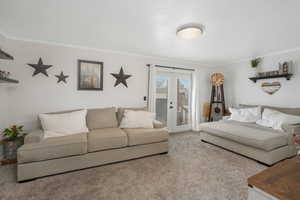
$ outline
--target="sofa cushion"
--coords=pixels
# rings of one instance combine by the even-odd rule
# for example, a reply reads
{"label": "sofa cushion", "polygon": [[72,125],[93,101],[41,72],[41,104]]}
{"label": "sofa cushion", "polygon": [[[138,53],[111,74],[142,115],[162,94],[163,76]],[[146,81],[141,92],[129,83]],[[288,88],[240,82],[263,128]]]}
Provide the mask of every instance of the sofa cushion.
{"label": "sofa cushion", "polygon": [[18,163],[25,163],[39,161],[47,160],[65,157],[84,154],[87,153],[87,133],[79,133],[79,134],[50,138],[43,139],[39,142],[35,143],[29,143],[22,146],[18,149]]}
{"label": "sofa cushion", "polygon": [[128,141],[126,133],[119,128],[105,128],[103,129],[97,129],[93,130],[88,133],[88,152],[93,152],[103,150],[118,148],[124,147],[128,145]]}
{"label": "sofa cushion", "polygon": [[250,146],[267,151],[270,151],[277,148],[288,144],[288,140],[285,134],[281,132],[270,129],[262,128],[254,124],[244,123],[245,125],[241,123],[221,121],[222,122],[217,122],[205,123],[201,124],[200,129],[205,132],[213,135],[227,139],[246,145]]}
{"label": "sofa cushion", "polygon": [[141,110],[142,111],[146,111],[147,109],[146,107],[143,107],[139,108],[118,108],[117,112],[117,116],[118,124],[120,125],[121,122],[123,117],[124,117],[124,114],[125,110],[132,110],[137,111]]}
{"label": "sofa cushion", "polygon": [[129,146],[144,144],[154,143],[158,142],[167,141],[168,139],[168,133],[166,130],[162,129],[149,129],[137,128],[135,129],[122,129],[127,133],[128,137],[128,142]]}
{"label": "sofa cushion", "polygon": [[99,129],[104,128],[114,128],[118,127],[118,124],[116,116],[116,110],[113,106],[112,108],[108,108],[92,109],[88,109],[87,118],[87,123],[89,130]]}

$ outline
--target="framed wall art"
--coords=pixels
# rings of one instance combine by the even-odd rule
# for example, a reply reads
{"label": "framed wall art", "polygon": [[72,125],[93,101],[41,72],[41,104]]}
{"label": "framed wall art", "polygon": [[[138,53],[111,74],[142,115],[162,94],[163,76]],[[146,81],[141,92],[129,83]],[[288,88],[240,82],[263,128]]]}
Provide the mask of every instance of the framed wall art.
{"label": "framed wall art", "polygon": [[78,90],[103,90],[103,62],[94,61],[82,60],[78,60]]}

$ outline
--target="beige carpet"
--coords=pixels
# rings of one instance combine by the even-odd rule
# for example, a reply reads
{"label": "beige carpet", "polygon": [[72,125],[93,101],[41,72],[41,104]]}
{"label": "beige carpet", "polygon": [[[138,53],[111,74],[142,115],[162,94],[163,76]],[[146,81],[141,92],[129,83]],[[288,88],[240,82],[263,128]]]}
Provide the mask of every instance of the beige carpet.
{"label": "beige carpet", "polygon": [[247,178],[264,169],[265,167],[251,160],[227,151],[209,144],[202,143],[197,133],[182,133],[171,136],[170,141],[170,150],[168,155],[160,155],[99,167],[92,168],[64,174],[38,179],[34,181],[20,184],[16,183],[16,167],[11,165],[9,166],[0,167],[0,199],[5,200],[24,199],[41,200],[51,199],[56,200],[64,199],[81,200],[154,200],[247,200]]}

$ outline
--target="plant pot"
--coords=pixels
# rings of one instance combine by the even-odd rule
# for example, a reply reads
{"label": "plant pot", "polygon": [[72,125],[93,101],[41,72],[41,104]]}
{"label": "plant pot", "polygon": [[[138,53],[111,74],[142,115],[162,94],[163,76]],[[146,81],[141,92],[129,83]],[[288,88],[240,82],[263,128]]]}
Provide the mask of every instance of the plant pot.
{"label": "plant pot", "polygon": [[251,72],[253,77],[257,77],[259,72],[259,71],[258,67],[253,68],[252,66],[252,72]]}
{"label": "plant pot", "polygon": [[11,141],[5,140],[3,144],[3,153],[4,159],[17,159],[17,150],[19,147],[23,145],[24,141],[23,137],[20,137],[15,140]]}

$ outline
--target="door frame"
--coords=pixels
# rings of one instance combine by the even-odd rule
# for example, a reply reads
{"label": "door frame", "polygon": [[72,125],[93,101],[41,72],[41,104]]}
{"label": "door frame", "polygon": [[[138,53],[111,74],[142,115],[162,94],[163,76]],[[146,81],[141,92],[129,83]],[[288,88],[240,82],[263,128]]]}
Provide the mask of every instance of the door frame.
{"label": "door frame", "polygon": [[[161,68],[157,68],[156,71],[156,76],[162,74],[160,75],[164,75],[169,78],[168,79],[168,93],[167,108],[168,106],[167,113],[167,123],[168,131],[172,133],[175,132],[180,132],[190,130],[192,129],[192,116],[191,112],[192,108],[192,92],[193,82],[192,78],[194,71],[190,71],[177,69]],[[177,113],[178,115],[177,106],[177,98],[178,100],[177,93],[177,82],[178,78],[186,76],[190,76],[190,82],[189,95],[190,93],[189,100],[189,123],[190,124],[177,126]],[[151,94],[154,96],[154,100],[156,101],[156,90],[154,90],[155,94]],[[170,105],[174,107],[174,109],[170,109]],[[156,110],[156,106],[155,105],[154,110]],[[173,104],[170,103],[173,102]]]}

